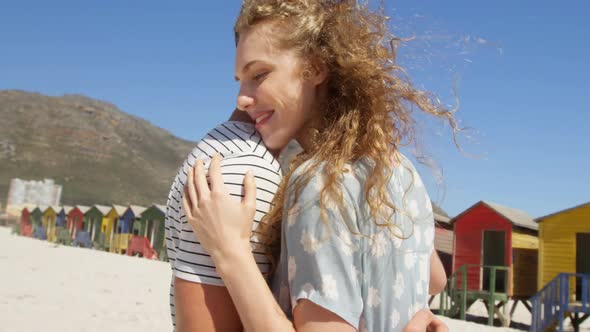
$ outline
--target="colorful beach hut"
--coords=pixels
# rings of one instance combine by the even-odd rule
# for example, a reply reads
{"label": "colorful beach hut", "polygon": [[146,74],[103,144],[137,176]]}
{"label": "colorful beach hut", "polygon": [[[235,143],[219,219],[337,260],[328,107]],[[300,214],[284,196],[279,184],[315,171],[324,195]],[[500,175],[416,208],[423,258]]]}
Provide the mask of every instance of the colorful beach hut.
{"label": "colorful beach hut", "polygon": [[72,238],[72,236],[68,228],[68,216],[69,212],[74,208],[70,206],[64,205],[57,214],[56,219],[56,242],[68,245],[70,245]]}
{"label": "colorful beach hut", "polygon": [[97,247],[101,247],[100,240],[101,231],[103,220],[111,210],[111,207],[102,205],[94,205],[84,214],[84,229],[89,235],[89,239],[91,243]]}
{"label": "colorful beach hut", "polygon": [[130,205],[125,211],[119,218],[115,233],[113,236],[111,251],[116,253],[123,254],[127,252],[128,245],[133,235],[132,230],[133,230],[133,226],[136,220],[140,220],[142,214],[146,209],[145,207],[134,205]]}
{"label": "colorful beach hut", "polygon": [[571,273],[590,274],[590,202],[535,219],[539,226],[539,261],[538,288],[541,288],[552,280],[560,273]]}
{"label": "colorful beach hut", "polygon": [[[453,317],[457,315],[462,319],[466,319],[466,312],[473,303],[481,300],[487,304],[488,314],[488,325],[493,325],[494,317],[498,317],[504,326],[508,325],[516,305],[521,302],[530,309],[527,301],[536,291],[536,275],[530,271],[537,271],[538,235],[538,226],[526,212],[485,201],[480,201],[450,220],[454,231],[453,262],[453,272],[441,297],[441,314]],[[514,300],[512,309],[509,314],[507,304],[510,299]]]}
{"label": "colorful beach hut", "polygon": [[119,219],[123,214],[126,211],[127,207],[119,205],[113,204],[110,210],[105,217],[103,217],[101,228],[101,233],[99,236],[99,241],[100,247],[107,251],[114,252],[114,247],[112,246],[116,231],[117,224]]}
{"label": "colorful beach hut", "polygon": [[86,234],[84,234],[83,225],[84,227],[84,214],[89,210],[88,206],[81,205],[77,205],[71,209],[67,216],[67,228],[70,234],[72,239],[74,239],[73,245],[80,246],[87,246],[89,241],[86,241]]}
{"label": "colorful beach hut", "polygon": [[557,330],[562,331],[564,326],[564,317],[569,317],[575,331],[579,331],[579,325],[590,316],[590,202],[589,202],[535,219],[539,226],[539,265],[537,277],[537,285],[540,291],[531,300],[533,313],[531,331],[542,331],[557,322]]}
{"label": "colorful beach hut", "polygon": [[133,235],[131,239],[127,253],[129,255],[137,255],[151,259],[155,259],[164,256],[162,251],[165,249],[164,223],[166,206],[154,204],[143,212],[140,219],[134,223],[133,230]]}
{"label": "colorful beach hut", "polygon": [[56,242],[57,238],[56,233],[57,235],[56,226],[57,215],[60,211],[62,207],[54,206],[49,206],[43,211],[42,218],[42,223],[46,230],[47,241],[52,242]]}
{"label": "colorful beach hut", "polygon": [[20,219],[20,235],[25,236],[31,237],[33,232],[33,225],[31,215],[28,207],[26,207],[22,209]]}
{"label": "colorful beach hut", "polygon": [[441,261],[445,270],[447,276],[450,276],[452,272],[453,244],[453,230],[452,226],[450,222],[451,218],[435,213],[434,212],[435,227],[435,231],[434,246]]}
{"label": "colorful beach hut", "polygon": [[45,207],[41,206],[37,206],[35,207],[34,207],[30,214],[33,226],[33,232],[32,237],[44,240],[46,239],[46,229],[47,228],[43,227],[42,220],[43,211],[45,210]]}
{"label": "colorful beach hut", "polygon": [[454,230],[454,239],[453,271],[464,265],[470,265],[475,268],[468,268],[467,279],[467,288],[471,290],[490,290],[491,269],[481,266],[490,266],[509,267],[504,271],[496,271],[494,288],[496,292],[504,293],[516,299],[527,299],[537,291],[537,281],[533,271],[537,271],[538,237],[538,225],[526,212],[481,200],[451,220]]}

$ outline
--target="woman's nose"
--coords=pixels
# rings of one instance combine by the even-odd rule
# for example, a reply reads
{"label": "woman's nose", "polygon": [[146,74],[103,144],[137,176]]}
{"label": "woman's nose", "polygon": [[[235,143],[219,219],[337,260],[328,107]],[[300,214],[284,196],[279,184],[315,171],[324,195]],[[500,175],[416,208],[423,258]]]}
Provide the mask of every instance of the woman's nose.
{"label": "woman's nose", "polygon": [[255,102],[254,97],[250,94],[246,93],[241,89],[238,95],[237,100],[237,108],[242,111],[246,111],[251,110],[254,106]]}

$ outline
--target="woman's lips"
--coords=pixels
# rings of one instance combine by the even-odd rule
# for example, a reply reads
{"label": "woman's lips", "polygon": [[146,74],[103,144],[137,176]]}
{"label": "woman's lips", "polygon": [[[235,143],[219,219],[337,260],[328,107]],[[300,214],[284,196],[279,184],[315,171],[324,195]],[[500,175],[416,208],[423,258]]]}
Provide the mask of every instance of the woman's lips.
{"label": "woman's lips", "polygon": [[269,119],[270,119],[274,112],[275,111],[265,111],[267,112],[263,112],[255,118],[255,127],[257,130],[261,127],[266,123],[267,123]]}

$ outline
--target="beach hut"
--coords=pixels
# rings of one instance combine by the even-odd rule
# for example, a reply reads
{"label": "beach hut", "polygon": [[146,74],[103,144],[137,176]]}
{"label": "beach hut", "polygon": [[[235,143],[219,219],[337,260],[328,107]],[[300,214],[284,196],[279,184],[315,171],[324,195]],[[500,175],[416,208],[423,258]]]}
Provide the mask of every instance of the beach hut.
{"label": "beach hut", "polygon": [[534,273],[537,269],[538,239],[538,226],[526,212],[481,200],[451,220],[454,230],[454,243],[453,266],[454,271],[465,265],[470,265],[474,268],[468,268],[467,279],[467,289],[472,290],[481,290],[490,291],[491,269],[481,266],[493,266],[508,267],[508,270],[496,271],[495,278],[495,285],[491,286],[497,292],[504,293],[515,299],[527,299],[537,291],[537,281]]}
{"label": "beach hut", "polygon": [[453,243],[453,231],[452,226],[450,222],[451,218],[435,213],[434,212],[435,227],[435,231],[434,246],[441,261],[445,270],[447,276],[451,276],[452,271]]}
{"label": "beach hut", "polygon": [[133,235],[129,244],[128,255],[139,255],[151,259],[156,259],[162,256],[162,250],[165,250],[164,222],[166,206],[154,204],[143,212],[140,219],[134,223],[133,230]]}
{"label": "beach hut", "polygon": [[116,229],[119,219],[123,214],[126,211],[127,207],[119,205],[113,204],[110,210],[105,217],[103,217],[101,228],[101,233],[99,236],[99,243],[101,247],[110,252],[114,252],[113,241],[114,236],[115,238]]}
{"label": "beach hut", "polygon": [[64,205],[57,214],[56,219],[56,242],[68,245],[70,245],[72,239],[72,235],[69,230],[67,226],[68,216],[69,212],[74,208],[70,206]]}
{"label": "beach hut", "polygon": [[539,262],[537,278],[537,285],[539,292],[531,298],[532,310],[532,318],[531,331],[542,331],[556,323],[557,330],[562,332],[564,325],[564,318],[569,317],[575,331],[579,331],[579,325],[590,316],[590,202],[582,204],[535,219],[539,227]]}
{"label": "beach hut", "polygon": [[133,226],[136,220],[140,220],[142,214],[146,209],[145,207],[134,205],[130,205],[125,211],[119,218],[115,233],[112,242],[111,251],[116,253],[125,254],[127,251],[128,245],[133,235],[132,230],[133,230]]}
{"label": "beach hut", "polygon": [[89,239],[91,243],[96,244],[96,247],[101,247],[102,245],[99,240],[100,238],[103,219],[104,219],[111,209],[111,207],[102,205],[94,205],[84,214],[84,229],[89,235]]}
{"label": "beach hut", "polygon": [[33,225],[31,215],[29,211],[29,208],[26,207],[22,209],[20,219],[20,233],[22,236],[26,236],[31,237],[33,232]]}
{"label": "beach hut", "polygon": [[541,288],[552,280],[560,273],[571,273],[590,274],[590,202],[535,219],[539,226],[539,259],[538,288]]}
{"label": "beach hut", "polygon": [[87,236],[83,230],[84,220],[84,214],[89,210],[88,206],[81,205],[77,205],[71,209],[67,215],[67,224],[66,226],[73,240],[75,241],[71,244],[78,246],[83,246],[88,247],[88,243]]}
{"label": "beach hut", "polygon": [[44,240],[46,239],[46,230],[44,226],[43,228],[42,219],[43,211],[45,210],[45,206],[37,206],[32,209],[32,210],[30,214],[32,222],[33,228],[33,232],[32,237]]}
{"label": "beach hut", "polygon": [[[493,325],[494,317],[498,317],[504,327],[509,324],[516,305],[520,302],[530,309],[530,305],[526,302],[536,291],[536,277],[533,271],[537,271],[538,237],[538,226],[526,212],[485,201],[479,201],[449,221],[454,229],[453,262],[453,272],[441,297],[441,314],[452,317],[457,316],[465,320],[467,311],[472,304],[480,300],[487,304],[488,316],[488,325]],[[507,303],[514,299],[510,313]]]}
{"label": "beach hut", "polygon": [[61,207],[53,206],[49,206],[43,211],[42,218],[42,224],[46,229],[47,241],[52,242],[56,242],[57,238],[56,225],[57,215],[61,209]]}

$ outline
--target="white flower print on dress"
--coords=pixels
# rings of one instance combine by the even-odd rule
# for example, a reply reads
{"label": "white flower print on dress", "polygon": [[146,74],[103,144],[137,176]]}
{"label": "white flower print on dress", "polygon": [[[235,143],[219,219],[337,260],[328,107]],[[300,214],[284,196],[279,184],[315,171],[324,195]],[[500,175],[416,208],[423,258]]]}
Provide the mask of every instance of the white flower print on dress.
{"label": "white flower print on dress", "polygon": [[421,230],[419,225],[414,224],[413,229],[414,229],[413,233],[414,239],[415,237],[415,242],[417,246],[420,246],[421,242],[422,235]]}
{"label": "white flower print on dress", "polygon": [[415,266],[416,260],[416,254],[414,253],[405,253],[404,258],[404,263],[407,269],[411,269]]}
{"label": "white flower print on dress", "polygon": [[378,289],[371,287],[369,287],[367,297],[367,305],[371,308],[377,307],[381,302],[381,298],[380,298]]}
{"label": "white flower print on dress", "polygon": [[337,300],[339,296],[338,288],[337,283],[335,279],[332,275],[328,274],[323,276],[322,277],[322,290],[325,297],[331,300]]}
{"label": "white flower print on dress", "polygon": [[315,254],[320,247],[321,245],[319,241],[317,240],[313,234],[309,233],[308,233],[305,229],[302,234],[300,242],[302,245],[305,252],[311,255]]}
{"label": "white flower print on dress", "polygon": [[389,245],[387,239],[383,233],[384,232],[379,232],[373,236],[371,240],[371,255],[374,257],[381,257],[385,254],[388,249]]}
{"label": "white flower print on dress", "polygon": [[391,328],[395,329],[399,324],[400,320],[400,315],[398,311],[394,309],[390,317],[391,321]]}
{"label": "white flower print on dress", "polygon": [[360,273],[354,264],[352,264],[351,267],[351,278],[354,280],[358,280]]}
{"label": "white flower print on dress", "polygon": [[356,246],[353,242],[350,235],[350,232],[349,232],[345,230],[341,230],[339,234],[340,243],[340,247],[343,254],[347,256],[351,256],[353,252],[357,250]]}
{"label": "white flower print on dress", "polygon": [[288,263],[288,279],[289,283],[291,283],[295,275],[296,271],[296,266],[295,257],[291,256],[289,256]]}
{"label": "white flower print on dress", "polygon": [[[311,283],[306,283],[301,287],[300,296],[301,296],[308,299],[315,293],[315,289]],[[298,299],[296,296],[298,295],[295,293],[293,293],[291,299],[291,304],[292,308],[295,308]]]}
{"label": "white flower print on dress", "polygon": [[400,299],[401,299],[404,292],[405,285],[404,282],[403,276],[401,272],[397,272],[393,287],[393,293],[395,298],[399,300]]}
{"label": "white flower print on dress", "polygon": [[407,212],[409,216],[413,219],[415,219],[419,217],[420,211],[419,209],[417,200],[413,199],[407,205]]}

